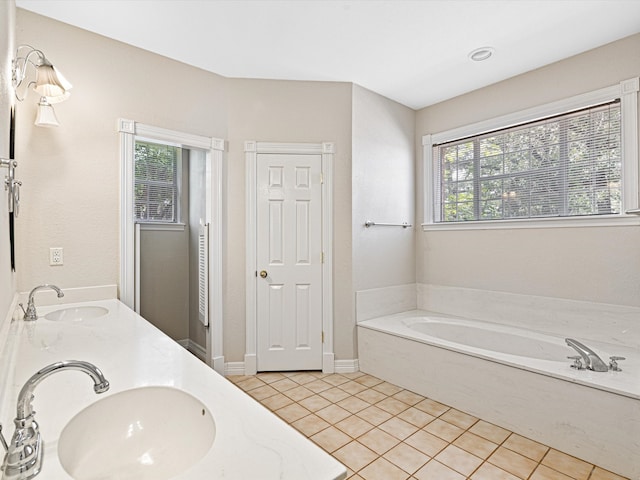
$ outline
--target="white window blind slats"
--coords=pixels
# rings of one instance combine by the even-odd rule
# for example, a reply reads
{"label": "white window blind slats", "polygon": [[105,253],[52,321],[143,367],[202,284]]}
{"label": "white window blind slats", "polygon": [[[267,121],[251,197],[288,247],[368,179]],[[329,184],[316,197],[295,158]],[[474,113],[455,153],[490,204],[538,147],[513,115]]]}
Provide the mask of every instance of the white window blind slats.
{"label": "white window blind slats", "polygon": [[140,141],[136,141],[135,145],[134,194],[134,216],[136,221],[174,223],[178,222],[177,208],[178,202],[178,162],[182,155],[180,147]]}
{"label": "white window blind slats", "polygon": [[591,215],[621,213],[621,112],[619,102],[613,102],[559,116],[434,146],[434,188],[437,222],[458,222],[462,221]]}

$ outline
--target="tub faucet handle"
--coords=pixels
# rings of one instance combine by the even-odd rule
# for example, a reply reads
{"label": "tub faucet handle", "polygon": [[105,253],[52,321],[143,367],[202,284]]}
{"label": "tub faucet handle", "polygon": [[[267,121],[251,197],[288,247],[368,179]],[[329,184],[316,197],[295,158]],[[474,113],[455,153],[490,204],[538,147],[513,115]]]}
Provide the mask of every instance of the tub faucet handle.
{"label": "tub faucet handle", "polygon": [[573,365],[572,363],[571,368],[574,368],[578,370],[581,370],[585,368],[582,363],[582,358],[579,354],[575,356],[567,356],[568,359],[573,360]]}
{"label": "tub faucet handle", "polygon": [[617,361],[626,359],[625,357],[617,356],[610,356],[609,359],[610,357],[609,369],[612,371],[622,371],[622,370],[618,365]]}

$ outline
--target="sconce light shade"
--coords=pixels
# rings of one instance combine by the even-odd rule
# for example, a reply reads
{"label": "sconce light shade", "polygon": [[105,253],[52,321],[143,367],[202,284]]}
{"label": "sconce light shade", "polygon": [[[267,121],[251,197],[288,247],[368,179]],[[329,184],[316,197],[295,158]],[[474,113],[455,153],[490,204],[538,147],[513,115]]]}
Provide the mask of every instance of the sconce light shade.
{"label": "sconce light shade", "polygon": [[36,81],[33,89],[42,97],[60,97],[64,95],[73,87],[52,64],[45,60],[36,68]]}
{"label": "sconce light shade", "polygon": [[46,97],[41,97],[40,101],[38,104],[37,115],[35,123],[36,126],[47,127],[55,127],[59,126],[59,123],[52,105],[48,102]]}

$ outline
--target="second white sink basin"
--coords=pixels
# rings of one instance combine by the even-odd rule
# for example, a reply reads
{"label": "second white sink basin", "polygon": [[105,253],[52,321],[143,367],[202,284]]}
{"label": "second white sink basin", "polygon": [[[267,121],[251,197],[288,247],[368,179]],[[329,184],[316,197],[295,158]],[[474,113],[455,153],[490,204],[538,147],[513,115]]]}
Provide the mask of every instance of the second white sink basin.
{"label": "second white sink basin", "polygon": [[196,463],[211,449],[215,436],[215,423],[211,414],[202,402],[189,394],[178,389],[166,387],[143,387],[117,393],[94,403],[73,417],[61,433],[58,444],[58,454],[63,467],[75,480],[104,480],[109,479],[130,480],[165,480],[174,477]]}
{"label": "second white sink basin", "polygon": [[100,317],[109,313],[109,310],[103,307],[97,306],[83,306],[79,307],[73,307],[56,310],[44,315],[44,319],[55,321],[81,321]]}

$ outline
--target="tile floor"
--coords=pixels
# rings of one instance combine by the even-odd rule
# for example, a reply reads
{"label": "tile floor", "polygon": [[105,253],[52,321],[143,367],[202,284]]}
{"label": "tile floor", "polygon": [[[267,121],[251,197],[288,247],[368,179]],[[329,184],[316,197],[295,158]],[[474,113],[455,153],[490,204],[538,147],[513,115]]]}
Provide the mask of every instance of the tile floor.
{"label": "tile floor", "polygon": [[318,372],[297,372],[271,373],[249,376],[229,376],[231,381],[348,467],[347,479],[353,480],[625,480],[620,476],[442,404],[363,373],[325,375]]}

